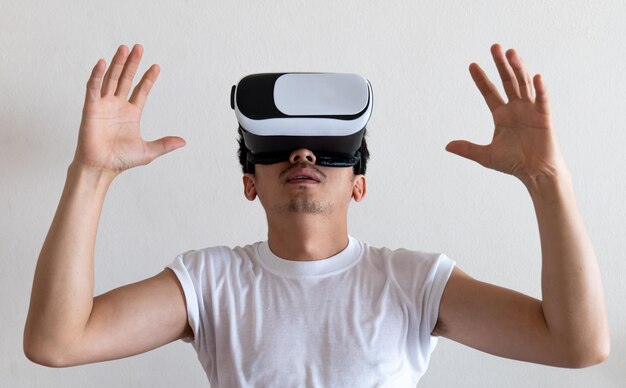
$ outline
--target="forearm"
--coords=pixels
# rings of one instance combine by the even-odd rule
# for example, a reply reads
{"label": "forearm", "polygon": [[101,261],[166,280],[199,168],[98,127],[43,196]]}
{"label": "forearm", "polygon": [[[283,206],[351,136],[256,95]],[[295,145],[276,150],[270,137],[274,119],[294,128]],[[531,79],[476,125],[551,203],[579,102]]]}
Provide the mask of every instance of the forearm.
{"label": "forearm", "polygon": [[536,213],[540,234],[542,257],[542,308],[547,326],[556,343],[565,350],[566,355],[578,360],[581,365],[597,363],[608,355],[609,347],[609,336],[601,278],[595,253],[577,206],[569,172],[564,172],[557,177],[537,179],[526,185],[532,198]]}
{"label": "forearm", "polygon": [[92,170],[82,169],[73,163],[68,169],[66,183],[55,215],[39,256],[34,278],[30,305],[24,335],[24,348],[29,356],[38,357],[49,352],[53,348],[66,347],[79,338],[90,316],[93,300],[93,259],[96,236],[100,215],[106,192],[113,178],[110,174],[102,174]]}

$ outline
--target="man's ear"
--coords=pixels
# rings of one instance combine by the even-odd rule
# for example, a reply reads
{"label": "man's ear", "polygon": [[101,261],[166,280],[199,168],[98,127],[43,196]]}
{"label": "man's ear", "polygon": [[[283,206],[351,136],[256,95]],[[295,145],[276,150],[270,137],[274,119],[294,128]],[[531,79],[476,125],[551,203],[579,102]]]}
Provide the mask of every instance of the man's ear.
{"label": "man's ear", "polygon": [[353,190],[352,196],[355,201],[355,202],[359,202],[365,197],[366,191],[366,179],[364,175],[360,174],[356,175],[354,179]]}
{"label": "man's ear", "polygon": [[245,173],[243,176],[244,196],[250,201],[254,201],[257,195],[256,189],[255,174]]}

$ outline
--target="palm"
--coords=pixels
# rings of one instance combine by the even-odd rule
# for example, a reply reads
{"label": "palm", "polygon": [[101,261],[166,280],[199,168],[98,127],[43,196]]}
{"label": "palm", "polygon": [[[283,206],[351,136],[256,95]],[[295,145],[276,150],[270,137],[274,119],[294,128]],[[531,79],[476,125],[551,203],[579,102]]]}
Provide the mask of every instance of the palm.
{"label": "palm", "polygon": [[147,95],[158,75],[158,67],[153,66],[146,72],[129,99],[128,95],[142,52],[141,46],[137,46],[129,55],[125,54],[125,46],[121,46],[113,59],[112,64],[103,80],[104,65],[98,62],[87,85],[87,93],[84,107],[75,159],[79,164],[117,173],[139,165],[144,165],[163,154],[184,145],[184,140],[172,136],[150,142],[143,141],[140,134],[140,119]]}
{"label": "palm", "polygon": [[549,116],[538,113],[534,108],[533,104],[516,100],[500,107],[493,112],[495,128],[490,150],[492,164],[490,168],[519,177],[526,175],[531,170],[539,168],[553,157],[551,133],[551,125]]}
{"label": "palm", "polygon": [[485,99],[493,117],[495,127],[492,141],[489,145],[481,146],[465,141],[453,141],[447,146],[448,150],[475,161],[486,167],[518,177],[523,181],[542,175],[551,175],[564,166],[552,128],[551,116],[545,88],[538,75],[532,80],[514,51],[510,50],[508,63],[498,45],[493,45],[492,50],[509,101],[505,103],[495,88],[478,65],[472,64],[469,69],[473,79]]}
{"label": "palm", "polygon": [[145,153],[144,141],[140,138],[140,127],[139,122],[141,112],[137,107],[115,96],[109,96],[94,104],[86,104],[81,125],[81,142],[87,159],[85,162],[96,167],[105,167],[113,170],[120,171],[133,167],[132,163],[145,164],[140,162]]}

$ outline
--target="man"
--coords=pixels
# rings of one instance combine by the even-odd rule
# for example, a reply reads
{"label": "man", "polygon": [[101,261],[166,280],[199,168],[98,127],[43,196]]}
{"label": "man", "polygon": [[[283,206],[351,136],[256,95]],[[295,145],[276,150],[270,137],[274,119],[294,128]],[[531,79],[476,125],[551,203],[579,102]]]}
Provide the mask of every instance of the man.
{"label": "man", "polygon": [[111,181],[122,172],[185,145],[180,137],[167,137],[147,143],[140,138],[139,121],[146,98],[160,71],[153,64],[127,98],[144,48],[120,46],[105,74],[105,60],[98,60],[89,79],[76,152],[68,171],[65,188],[38,261],[24,336],[24,350],[30,360],[47,366],[69,366],[119,358],[145,352],[178,339],[192,341],[211,383],[217,386],[257,385],[308,386],[414,385],[425,370],[438,335],[498,356],[563,367],[586,367],[603,361],[609,354],[609,336],[602,286],[595,254],[576,205],[570,176],[555,139],[545,84],[539,74],[531,77],[516,52],[495,44],[490,48],[509,101],[505,102],[479,66],[471,63],[469,71],[492,113],[496,129],[491,144],[481,146],[465,141],[452,141],[445,149],[485,166],[518,177],[528,189],[536,211],[542,247],[542,301],[470,278],[443,255],[371,247],[347,235],[347,211],[350,200],[361,201],[366,192],[366,178],[352,167],[326,167],[316,164],[316,154],[307,148],[294,149],[286,161],[259,165],[243,176],[244,194],[250,200],[259,197],[268,217],[268,241],[234,249],[218,247],[181,254],[170,267],[154,277],[93,297],[93,251],[102,203]]}

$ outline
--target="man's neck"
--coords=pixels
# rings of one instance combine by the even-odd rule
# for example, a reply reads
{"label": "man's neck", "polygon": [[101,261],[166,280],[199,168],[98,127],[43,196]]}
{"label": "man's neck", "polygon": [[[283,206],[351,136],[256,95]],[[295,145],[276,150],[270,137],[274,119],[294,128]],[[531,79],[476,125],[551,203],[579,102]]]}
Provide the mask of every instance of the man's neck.
{"label": "man's neck", "polygon": [[335,255],[345,249],[348,244],[347,220],[343,219],[338,222],[334,222],[328,218],[317,215],[306,215],[308,216],[292,217],[278,221],[268,220],[268,237],[270,250],[277,256],[284,259],[298,261],[313,261],[325,259]]}

